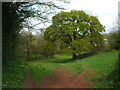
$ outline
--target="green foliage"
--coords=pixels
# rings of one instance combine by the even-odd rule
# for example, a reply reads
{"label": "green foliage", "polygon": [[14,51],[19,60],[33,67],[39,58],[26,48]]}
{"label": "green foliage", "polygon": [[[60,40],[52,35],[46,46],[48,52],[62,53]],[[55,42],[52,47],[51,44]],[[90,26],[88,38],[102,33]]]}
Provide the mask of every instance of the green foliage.
{"label": "green foliage", "polygon": [[[3,64],[6,64],[7,62],[7,60],[14,60],[14,53],[13,53],[15,49],[15,45],[17,40],[15,38],[17,37],[17,33],[20,29],[19,26],[20,28],[19,15],[16,14],[16,10],[13,8],[15,8],[15,4],[11,3],[2,3],[3,12],[2,13],[2,17],[3,15],[2,20],[2,29],[3,27],[2,31],[3,39],[2,37],[3,43],[2,42],[3,49],[2,47],[3,51],[2,49],[3,53]],[[15,24],[15,28],[14,26]],[[7,58],[6,56],[7,54]]]}
{"label": "green foliage", "polygon": [[25,74],[24,70],[26,66],[26,65],[19,62],[8,62],[10,63],[6,66],[4,66],[2,74],[2,88],[23,88],[23,85],[22,85],[25,78],[24,76],[24,72]]}
{"label": "green foliage", "polygon": [[[120,74],[119,76],[120,70],[120,48],[119,50],[120,46],[120,36],[119,38],[120,34],[120,31],[117,31],[117,28],[116,30],[111,32],[112,33],[109,33],[107,38],[109,43],[109,47],[110,49],[114,49],[118,50],[119,54],[118,53],[118,58],[116,62],[116,66],[114,71],[110,73],[109,77],[111,81],[110,85],[114,87],[119,88],[120,84],[119,80],[120,82]],[[112,78],[113,77],[115,78]]]}
{"label": "green foliage", "polygon": [[[41,55],[37,55],[37,60],[36,58],[36,54],[30,54],[30,61],[32,61],[41,60],[42,58],[42,60],[46,58],[45,56]],[[16,61],[25,62],[27,61],[27,56],[23,55],[24,56],[18,57],[17,56]]]}
{"label": "green foliage", "polygon": [[18,39],[17,37],[21,28],[22,24],[21,24],[24,20],[26,18],[30,16],[31,12],[31,10],[23,9],[25,8],[21,9],[20,8],[23,4],[27,4],[26,3],[16,2],[18,3],[8,2],[3,2],[2,5],[2,12],[3,10],[2,14],[3,18],[2,16],[2,31],[3,35],[2,33],[3,37],[2,39],[3,43],[2,42],[3,49],[2,47],[3,55],[3,64],[7,64],[8,61],[15,60],[15,47],[17,43]]}
{"label": "green foliage", "polygon": [[119,88],[120,88],[120,77],[118,69],[116,69],[112,71],[107,77],[108,81],[107,80],[108,84],[108,87]]}
{"label": "green foliage", "polygon": [[120,45],[120,41],[118,35],[118,31],[114,31],[116,32],[111,32],[108,37],[109,42],[110,46],[111,49],[115,49],[118,50]]}
{"label": "green foliage", "polygon": [[[19,53],[16,53],[16,56],[21,57],[25,57],[25,59],[29,61],[32,60],[36,60],[40,59],[39,56],[52,57],[53,57],[54,54],[56,50],[54,46],[54,43],[50,42],[46,40],[43,39],[45,38],[41,35],[33,35],[32,33],[26,32],[22,32],[19,39],[21,39],[18,41],[20,41],[16,48],[17,48],[16,50],[18,51],[15,51]],[[34,54],[34,58],[32,57]],[[22,49],[21,50],[21,51],[18,50]]]}
{"label": "green foliage", "polygon": [[[89,42],[87,41],[89,40],[81,39],[80,41],[76,40],[72,41],[70,51],[75,54],[78,53],[78,54],[82,54],[88,52],[90,52],[91,48],[91,46]],[[74,51],[73,49],[74,47]]]}
{"label": "green foliage", "polygon": [[[14,60],[15,60],[16,56],[16,46],[18,39],[19,32],[20,32],[23,27],[23,21],[24,23],[27,19],[27,18],[31,17],[35,17],[39,18],[39,21],[44,22],[48,21],[48,15],[53,14],[53,12],[55,9],[64,9],[56,5],[55,4],[55,3],[47,1],[48,2],[44,1],[46,2],[42,1],[39,1],[41,2],[3,2],[2,5],[2,37],[3,35],[2,39],[3,43],[2,44],[3,48],[2,46],[3,56],[3,65],[6,65],[9,61]],[[37,5],[41,8],[46,7],[43,9],[37,9],[33,6]],[[51,11],[52,9],[53,11]]]}
{"label": "green foliage", "polygon": [[[16,56],[17,59],[18,57],[17,61],[18,59],[20,60],[25,61],[29,60],[28,61],[32,60],[36,60],[41,59],[40,57],[44,55],[45,51],[44,53],[44,47],[45,47],[44,43],[44,39],[43,36],[39,35],[34,35],[30,32],[22,32],[20,36],[19,37],[19,41],[17,45],[16,46],[16,52],[17,52],[15,56]],[[47,46],[46,49],[47,51]],[[29,59],[28,57],[29,55]],[[22,58],[20,59],[18,58]],[[23,58],[23,60],[22,59]]]}
{"label": "green foliage", "polygon": [[62,40],[63,42],[67,44],[69,49],[71,48],[70,52],[69,50],[67,51],[71,53],[72,54],[79,54],[84,53],[90,51],[89,49],[91,49],[88,47],[97,47],[101,45],[100,43],[103,39],[103,35],[102,37],[101,32],[105,31],[104,30],[104,27],[102,26],[97,18],[98,17],[92,16],[91,16],[87,14],[83,11],[77,11],[73,10],[70,12],[63,12],[59,13],[52,18],[52,20],[53,24],[46,29],[44,33],[45,39],[50,41],[54,43],[54,42],[58,40]]}
{"label": "green foliage", "polygon": [[48,42],[50,41],[45,40],[43,44],[43,55],[47,57],[53,57],[53,56],[55,52],[54,49],[55,51],[54,43]]}
{"label": "green foliage", "polygon": [[119,52],[118,57],[117,64],[117,69],[119,74],[120,70],[120,50],[117,52]]}

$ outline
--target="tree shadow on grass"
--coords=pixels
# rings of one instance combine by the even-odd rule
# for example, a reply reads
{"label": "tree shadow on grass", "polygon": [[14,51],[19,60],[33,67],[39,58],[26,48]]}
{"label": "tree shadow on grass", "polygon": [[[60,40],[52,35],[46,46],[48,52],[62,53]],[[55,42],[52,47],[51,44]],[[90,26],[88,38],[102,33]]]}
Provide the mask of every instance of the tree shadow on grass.
{"label": "tree shadow on grass", "polygon": [[78,56],[74,59],[70,58],[63,58],[55,57],[52,59],[47,62],[58,63],[64,63],[73,62],[77,60],[83,60],[81,59],[89,57],[97,54],[93,53],[84,53],[86,54],[76,55]]}

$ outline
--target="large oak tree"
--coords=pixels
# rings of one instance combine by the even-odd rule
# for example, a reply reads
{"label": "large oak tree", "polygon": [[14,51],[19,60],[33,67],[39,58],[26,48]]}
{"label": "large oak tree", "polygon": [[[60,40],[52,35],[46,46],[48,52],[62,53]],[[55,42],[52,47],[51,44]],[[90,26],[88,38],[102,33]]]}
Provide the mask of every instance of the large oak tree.
{"label": "large oak tree", "polygon": [[59,13],[52,18],[52,25],[47,28],[44,33],[45,39],[52,42],[53,43],[57,41],[57,40],[61,40],[69,46],[66,48],[66,52],[68,52],[72,54],[73,55],[73,59],[75,59],[77,54],[81,54],[86,53],[91,51],[91,49],[101,46],[101,44],[103,37],[102,32],[105,31],[104,27],[99,21],[97,17],[88,15],[83,11],[79,11],[73,10],[69,12],[63,12]]}

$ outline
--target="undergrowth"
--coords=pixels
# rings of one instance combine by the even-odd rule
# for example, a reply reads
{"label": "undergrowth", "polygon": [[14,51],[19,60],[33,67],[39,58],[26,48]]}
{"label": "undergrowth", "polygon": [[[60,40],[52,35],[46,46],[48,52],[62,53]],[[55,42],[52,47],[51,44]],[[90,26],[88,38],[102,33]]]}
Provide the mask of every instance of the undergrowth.
{"label": "undergrowth", "polygon": [[26,65],[19,62],[14,62],[16,61],[12,62],[8,62],[10,63],[6,66],[3,66],[2,75],[2,88],[21,88],[24,86],[22,85],[25,78],[24,75],[25,71],[24,73],[24,69]]}

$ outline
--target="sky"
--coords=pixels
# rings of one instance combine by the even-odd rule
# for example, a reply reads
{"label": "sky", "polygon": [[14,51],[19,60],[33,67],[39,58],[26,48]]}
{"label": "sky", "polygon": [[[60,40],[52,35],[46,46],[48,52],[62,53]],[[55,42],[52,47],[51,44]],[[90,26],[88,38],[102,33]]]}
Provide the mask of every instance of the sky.
{"label": "sky", "polygon": [[[70,1],[70,3],[68,4],[66,4],[67,11],[74,10],[82,10],[88,12],[90,15],[97,16],[102,25],[104,25],[106,28],[105,27],[106,31],[105,33],[109,33],[110,32],[112,27],[114,26],[116,21],[117,21],[118,15],[118,3],[120,0],[55,0],[56,1],[59,3],[58,1]],[[37,21],[34,21],[35,24]],[[46,1],[50,1],[50,0],[46,0]],[[46,25],[48,26],[51,24]],[[55,1],[53,0],[51,0],[51,1]],[[40,25],[43,26],[45,25]]]}
{"label": "sky", "polygon": [[113,27],[116,20],[118,16],[118,3],[120,0],[70,0],[70,2],[66,7],[68,11],[73,10],[81,10],[86,11],[90,14],[98,17],[98,18],[102,25],[103,25],[107,28],[104,29],[106,29],[106,33],[109,33],[111,28],[112,27]]}
{"label": "sky", "polygon": [[[115,25],[116,20],[117,22],[118,14],[118,3],[120,0],[69,0],[70,2],[70,3],[63,5],[65,4],[63,3],[58,2],[60,1],[64,1],[62,0],[54,0],[56,1],[55,3],[59,5],[62,4],[63,4],[62,6],[66,8],[67,9],[62,11],[66,11],[77,10],[82,10],[86,12],[91,15],[96,16],[97,16],[97,17],[101,23],[102,25],[106,27],[105,30],[107,30],[103,33],[107,33],[111,32],[111,30]],[[37,26],[40,27],[47,27],[51,25],[53,23],[46,23],[46,25],[41,24]],[[34,20],[34,23],[38,23],[38,20]],[[48,18],[52,19],[52,15],[51,17]],[[48,1],[50,0],[45,0]],[[59,10],[58,12],[60,12]]]}

